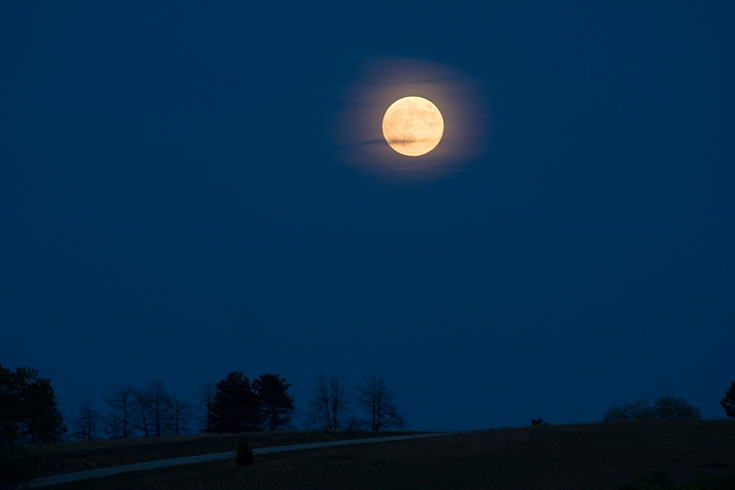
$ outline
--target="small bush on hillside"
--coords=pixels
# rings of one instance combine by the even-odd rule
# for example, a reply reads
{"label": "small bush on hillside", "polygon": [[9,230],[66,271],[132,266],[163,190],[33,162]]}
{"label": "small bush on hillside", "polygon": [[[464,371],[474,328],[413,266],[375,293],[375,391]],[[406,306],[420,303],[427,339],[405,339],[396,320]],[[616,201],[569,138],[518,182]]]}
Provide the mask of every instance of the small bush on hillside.
{"label": "small bush on hillside", "polygon": [[248,467],[253,464],[254,458],[253,452],[245,440],[238,443],[236,450],[235,461],[236,465],[241,466]]}
{"label": "small bush on hillside", "polygon": [[701,475],[694,478],[688,482],[678,485],[672,476],[665,472],[660,472],[649,475],[641,475],[635,478],[634,483],[626,483],[618,485],[618,490],[735,490],[735,472],[711,479],[708,475]]}
{"label": "small bush on hillside", "polygon": [[656,399],[652,408],[644,398],[622,406],[612,408],[605,413],[603,421],[650,420],[656,419],[661,420],[686,419],[702,419],[700,409],[694,407],[682,398],[676,398],[667,394]]}

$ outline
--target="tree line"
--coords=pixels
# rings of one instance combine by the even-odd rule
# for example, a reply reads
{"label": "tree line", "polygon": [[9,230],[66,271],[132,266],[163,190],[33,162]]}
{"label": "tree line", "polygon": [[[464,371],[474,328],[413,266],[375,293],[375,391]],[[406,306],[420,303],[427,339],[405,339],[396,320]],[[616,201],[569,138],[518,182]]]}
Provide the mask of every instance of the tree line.
{"label": "tree line", "polygon": [[[260,430],[276,430],[294,427],[293,418],[295,411],[293,398],[286,392],[291,385],[277,375],[266,374],[254,380],[251,385],[242,372],[230,372],[226,378],[216,384],[216,389],[211,397],[207,397],[205,424],[201,432],[240,432]],[[324,375],[319,375],[312,399],[301,423],[301,428],[305,430],[323,429],[340,430],[368,430],[377,431],[406,426],[405,415],[400,413],[395,392],[382,377],[368,376],[362,385],[355,385],[353,393],[345,390],[336,377],[332,377],[328,383]],[[356,405],[358,412],[350,412],[352,402]]]}
{"label": "tree line", "polygon": [[76,418],[70,420],[72,437],[81,440],[91,440],[96,438],[101,430],[110,439],[127,438],[141,436],[145,437],[186,434],[190,432],[190,424],[195,418],[194,406],[169,391],[160,379],[152,379],[146,387],[134,387],[130,385],[124,385],[113,391],[113,395],[105,400],[111,411],[103,418],[90,401],[84,402],[80,408]]}
{"label": "tree line", "polygon": [[[336,377],[331,377],[328,383],[324,375],[319,375],[316,386],[313,390],[313,397],[305,414],[302,424],[303,429],[308,430],[319,428],[335,430],[345,429],[349,430],[353,429],[379,431],[383,429],[400,428],[406,426],[405,415],[401,413],[400,407],[396,402],[396,395],[392,387],[388,385],[383,377],[373,376],[366,377],[362,384],[354,386],[354,391],[350,392],[341,385]],[[350,411],[354,405],[357,411]]]}
{"label": "tree line", "polygon": [[[293,429],[295,413],[294,399],[288,392],[291,384],[277,374],[264,374],[250,381],[242,372],[233,371],[217,383],[207,382],[198,396],[200,415],[196,413],[197,407],[170,393],[160,380],[152,380],[144,387],[121,386],[106,400],[111,410],[103,419],[89,401],[83,403],[76,418],[70,420],[72,437],[83,440],[93,440],[101,429],[109,438],[156,437],[190,433],[195,420],[200,420],[199,431],[205,433],[221,433]],[[38,457],[23,447],[30,444],[40,446],[59,443],[68,429],[57,407],[56,397],[49,379],[40,377],[37,369],[21,367],[13,371],[0,366],[0,487],[14,488],[33,479]],[[402,413],[394,389],[381,377],[371,375],[349,389],[336,378],[319,375],[306,411],[302,413],[301,430],[380,430],[404,427],[406,415]],[[655,419],[702,418],[700,410],[691,406],[687,401],[667,394],[656,399],[652,407],[646,400],[638,400],[607,411],[604,421]],[[735,420],[735,380],[720,401],[728,417]]]}
{"label": "tree line", "polygon": [[[106,399],[111,411],[102,417],[90,401],[84,401],[75,418],[69,419],[70,431],[57,407],[56,397],[49,379],[40,377],[37,369],[21,367],[13,371],[0,366],[0,488],[26,488],[37,474],[40,456],[28,450],[27,445],[52,445],[63,440],[65,433],[78,440],[93,440],[102,430],[108,438],[155,437],[190,433],[195,419],[200,421],[199,432],[218,433],[294,429],[295,400],[288,392],[291,384],[277,374],[263,374],[251,382],[242,372],[234,371],[217,383],[207,382],[198,395],[200,415],[196,413],[197,407],[172,394],[159,379],[151,380],[145,387],[121,386]],[[355,385],[355,393],[348,394],[333,376],[328,384],[325,377],[319,375],[311,402],[301,425],[303,429],[368,429],[377,431],[405,425],[405,416],[399,413],[394,391],[382,378],[371,376],[361,385]],[[363,409],[364,416],[353,415],[349,411],[351,402]]]}
{"label": "tree line", "polygon": [[[287,392],[292,385],[278,374],[264,374],[251,380],[241,372],[233,371],[217,383],[207,381],[197,396],[198,404],[192,404],[171,393],[159,379],[153,379],[144,387],[125,385],[118,388],[106,400],[110,412],[103,416],[90,401],[85,401],[78,410],[76,417],[69,420],[71,438],[81,440],[98,439],[101,433],[108,438],[154,437],[189,434],[196,430],[192,424],[199,422],[198,431],[204,433],[231,433],[270,430],[295,429],[296,412],[294,398]],[[324,429],[370,430],[375,431],[404,427],[406,415],[401,414],[394,390],[382,377],[370,376],[351,390],[344,389],[335,376],[327,382],[325,376],[319,375],[313,391],[313,397],[302,417],[300,428],[307,430]]]}
{"label": "tree line", "polygon": [[206,382],[198,397],[199,405],[192,404],[173,394],[157,379],[151,380],[145,388],[125,385],[113,391],[112,396],[106,399],[110,412],[104,417],[95,409],[90,401],[84,402],[80,408],[76,418],[70,420],[72,438],[83,440],[94,440],[102,431],[108,438],[115,439],[137,437],[155,437],[188,434],[193,431],[193,422],[200,421],[198,430],[205,433],[218,432],[238,432],[268,430],[276,430],[290,426],[291,415],[294,409],[293,398],[286,392],[291,385],[280,375],[265,374],[251,381],[240,372],[233,372],[215,385],[211,382]]}
{"label": "tree line", "polygon": [[[688,401],[683,398],[679,398],[666,394],[655,399],[652,407],[646,399],[638,399],[624,405],[615,407],[607,411],[603,418],[603,422],[638,420],[670,420],[693,419],[701,419],[702,415],[699,407],[693,407]],[[721,402],[724,408],[727,395]],[[735,395],[735,388],[731,388],[732,395]],[[735,417],[735,415],[728,412],[728,416]],[[732,386],[735,387],[735,381]],[[734,396],[732,401],[735,401]]]}

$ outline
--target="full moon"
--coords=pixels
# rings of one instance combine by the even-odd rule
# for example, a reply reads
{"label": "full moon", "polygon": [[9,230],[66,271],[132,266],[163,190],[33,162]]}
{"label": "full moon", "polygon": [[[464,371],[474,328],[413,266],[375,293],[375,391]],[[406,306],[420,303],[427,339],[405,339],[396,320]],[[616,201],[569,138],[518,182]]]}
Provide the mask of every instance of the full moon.
{"label": "full moon", "polygon": [[444,122],[441,114],[437,107],[430,101],[421,97],[409,96],[397,100],[387,109],[382,122],[382,129],[386,142],[397,152],[403,155],[415,157],[423,155],[433,150],[441,140],[444,128]]}

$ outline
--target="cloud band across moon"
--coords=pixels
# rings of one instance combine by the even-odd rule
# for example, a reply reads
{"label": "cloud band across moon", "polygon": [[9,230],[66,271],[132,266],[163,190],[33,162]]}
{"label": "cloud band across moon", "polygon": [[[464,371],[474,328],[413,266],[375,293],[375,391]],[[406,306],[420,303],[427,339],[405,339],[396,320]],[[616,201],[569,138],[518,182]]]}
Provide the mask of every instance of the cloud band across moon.
{"label": "cloud band across moon", "polygon": [[[377,58],[362,65],[357,76],[343,95],[343,102],[332,129],[334,146],[341,162],[390,179],[406,180],[439,178],[460,171],[482,154],[489,136],[487,103],[482,93],[482,83],[463,75],[458,69],[430,61],[411,58]],[[441,143],[427,153],[414,158],[395,152],[390,146],[404,144],[408,145],[433,138],[398,135],[383,137],[382,122],[387,109],[397,100],[412,96],[426,99],[440,108],[444,124]]]}

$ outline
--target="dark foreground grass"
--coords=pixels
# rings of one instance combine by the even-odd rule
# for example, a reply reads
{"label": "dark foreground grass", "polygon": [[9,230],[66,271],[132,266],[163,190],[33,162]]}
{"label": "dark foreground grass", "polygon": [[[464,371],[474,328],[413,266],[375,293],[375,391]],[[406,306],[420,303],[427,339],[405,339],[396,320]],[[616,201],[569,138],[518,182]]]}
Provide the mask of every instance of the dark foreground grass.
{"label": "dark foreground grass", "polygon": [[391,432],[377,433],[368,431],[279,431],[236,434],[217,434],[190,436],[151,438],[139,438],[67,443],[41,449],[31,448],[42,456],[41,470],[38,476],[42,477],[101,468],[173,458],[230,451],[234,449],[238,442],[245,441],[253,448],[366,438],[413,434],[417,432]]}
{"label": "dark foreground grass", "polygon": [[130,489],[192,490],[211,489],[400,489],[562,489],[566,490],[615,489],[619,483],[632,481],[639,474],[666,470],[680,482],[702,473],[716,476],[735,470],[735,423],[728,421],[654,421],[646,422],[598,424],[484,431],[406,441],[337,447],[257,456],[251,469],[238,468],[230,460],[123,474],[57,486],[58,489],[96,489],[107,490]]}

